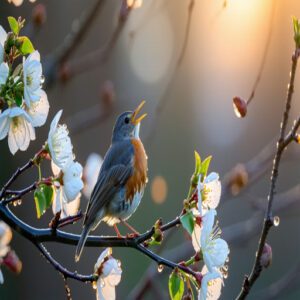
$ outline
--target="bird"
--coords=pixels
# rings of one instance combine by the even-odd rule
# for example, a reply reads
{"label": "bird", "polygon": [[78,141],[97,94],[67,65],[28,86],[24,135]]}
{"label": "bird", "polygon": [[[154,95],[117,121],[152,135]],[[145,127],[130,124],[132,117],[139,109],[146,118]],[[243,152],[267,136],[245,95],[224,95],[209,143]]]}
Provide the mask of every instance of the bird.
{"label": "bird", "polygon": [[148,171],[148,158],[142,142],[139,136],[141,122],[147,115],[146,113],[138,117],[138,115],[145,103],[143,100],[134,111],[126,111],[119,115],[115,123],[112,134],[111,144],[104,157],[103,163],[100,169],[97,181],[93,190],[87,206],[83,223],[83,229],[75,253],[75,261],[78,262],[82,253],[87,238],[89,233],[97,228],[102,221],[106,222],[110,226],[114,226],[118,237],[121,237],[116,224],[122,222],[132,230],[134,230],[126,221],[135,212],[141,201],[148,179],[147,175]]}

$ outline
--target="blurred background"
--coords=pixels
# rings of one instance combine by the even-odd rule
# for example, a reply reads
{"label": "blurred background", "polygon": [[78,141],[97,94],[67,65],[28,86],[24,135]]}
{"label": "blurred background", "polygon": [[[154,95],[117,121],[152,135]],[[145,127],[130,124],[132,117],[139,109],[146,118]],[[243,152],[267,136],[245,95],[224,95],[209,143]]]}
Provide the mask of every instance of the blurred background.
{"label": "blurred background", "polygon": [[[22,17],[27,20],[23,34],[28,34],[41,55],[45,78],[45,87],[50,104],[50,111],[46,125],[37,130],[37,140],[31,143],[27,153],[18,152],[13,158],[8,149],[6,139],[0,142],[1,185],[15,169],[24,163],[38,151],[47,137],[50,121],[57,111],[63,108],[63,120],[69,126],[77,160],[84,165],[90,153],[95,152],[103,156],[110,144],[111,132],[116,116],[125,110],[134,109],[143,98],[147,101],[144,109],[148,114],[142,125],[141,134],[149,159],[149,180],[143,200],[138,210],[129,222],[142,233],[150,228],[160,216],[166,222],[172,219],[180,212],[194,166],[194,149],[203,157],[213,155],[210,171],[219,172],[223,182],[223,194],[218,212],[219,223],[230,246],[229,276],[225,281],[221,299],[234,299],[240,290],[244,274],[249,273],[252,267],[263,217],[260,210],[265,204],[269,186],[270,168],[284,105],[292,55],[294,48],[291,16],[300,17],[300,3],[296,0],[230,0],[174,1],[153,0],[135,1],[141,6],[129,10],[121,0],[97,1],[69,0],[57,1],[38,0],[33,4],[26,0],[18,7],[1,0],[0,23],[8,32],[7,16]],[[293,200],[291,205],[275,206],[281,225],[272,229],[268,241],[273,250],[273,262],[257,282],[248,299],[299,299],[297,280],[299,273],[300,229],[299,222],[300,206]],[[44,259],[32,244],[15,233],[11,244],[23,262],[22,274],[15,276],[3,268],[5,284],[0,286],[0,299],[66,299],[62,277]],[[121,284],[117,287],[117,299],[168,299],[167,281],[170,271],[165,269],[158,275],[157,266],[148,273],[155,279],[142,294],[144,275],[152,261],[134,250],[115,248],[112,253],[121,260],[123,272]],[[300,189],[294,189],[294,194],[280,195],[299,183],[300,172],[297,145],[292,145],[281,166],[277,192],[280,204],[300,196]],[[79,264],[74,263],[75,246],[47,244],[55,258],[69,268],[84,274],[90,274],[101,250],[86,248]],[[184,230],[179,229],[170,235],[164,249],[165,256],[179,261],[193,253]],[[32,194],[30,195],[14,211],[20,218],[37,227],[46,227],[52,217],[51,209],[37,221]],[[233,112],[232,99],[236,95],[247,100],[259,75],[261,79],[255,90],[255,96],[244,119],[237,118]],[[91,286],[69,280],[73,299],[95,299],[95,294]],[[292,117],[298,116],[300,109],[299,77],[296,77]],[[37,170],[31,170],[16,183],[16,187],[24,187],[34,180]],[[91,16],[82,35],[67,49],[86,16]],[[103,223],[94,233],[101,235],[111,235],[115,232]],[[81,233],[81,223],[64,228],[72,232]],[[280,292],[272,295],[274,285],[280,288],[278,281],[284,283]],[[85,210],[87,200],[82,196],[80,209]],[[49,173],[48,163],[44,163],[44,174]],[[290,279],[284,276],[291,273]]]}

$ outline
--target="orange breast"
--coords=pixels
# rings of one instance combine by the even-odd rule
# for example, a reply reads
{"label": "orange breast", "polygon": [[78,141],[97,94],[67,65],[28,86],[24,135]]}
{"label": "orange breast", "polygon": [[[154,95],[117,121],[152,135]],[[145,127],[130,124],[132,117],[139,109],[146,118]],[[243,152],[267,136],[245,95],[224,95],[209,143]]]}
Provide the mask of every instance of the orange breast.
{"label": "orange breast", "polygon": [[144,187],[147,182],[147,173],[148,169],[147,160],[147,156],[143,145],[141,141],[137,139],[132,139],[131,142],[134,148],[134,160],[133,162],[134,170],[133,174],[126,184],[126,197],[131,203],[132,201],[134,196],[136,192],[140,192]]}

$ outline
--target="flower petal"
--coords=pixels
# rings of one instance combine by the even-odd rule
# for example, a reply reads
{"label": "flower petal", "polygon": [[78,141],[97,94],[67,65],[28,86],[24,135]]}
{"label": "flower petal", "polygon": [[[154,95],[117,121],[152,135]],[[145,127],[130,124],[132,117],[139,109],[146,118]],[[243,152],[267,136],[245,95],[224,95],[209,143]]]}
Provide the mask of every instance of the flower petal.
{"label": "flower petal", "polygon": [[0,140],[4,139],[7,135],[9,130],[10,122],[10,120],[8,116],[9,112],[8,110],[7,110],[0,114]]}
{"label": "flower petal", "polygon": [[7,34],[3,27],[0,25],[0,43],[4,48],[4,44],[6,40],[7,36]]}
{"label": "flower petal", "polygon": [[101,166],[103,162],[103,159],[99,154],[95,153],[91,153],[87,159],[86,163],[83,170],[84,186],[83,190],[83,194],[88,198],[90,198],[93,189],[97,181],[98,176]]}
{"label": "flower petal", "polygon": [[77,213],[80,206],[81,193],[79,193],[75,199],[71,201],[67,202],[68,201],[63,201],[63,208],[61,218],[66,217],[71,215],[75,215]]}
{"label": "flower petal", "polygon": [[48,95],[44,92],[46,91],[41,90],[41,97],[39,101],[30,103],[30,107],[28,110],[28,114],[31,116],[32,120],[32,125],[35,127],[39,127],[45,124],[48,115],[49,109],[49,104],[47,96]]}
{"label": "flower petal", "polygon": [[212,209],[211,208],[202,218],[202,224],[201,241],[201,246],[204,247],[208,242],[213,228],[215,216],[216,216],[216,210]]}
{"label": "flower petal", "polygon": [[211,273],[207,272],[207,270],[204,266],[201,272],[202,274],[205,273],[202,279],[201,284],[201,288],[198,295],[198,300],[218,300],[221,294],[221,290],[223,282],[222,277],[220,273],[216,271],[211,272]]}
{"label": "flower petal", "polygon": [[[5,84],[9,74],[9,68],[7,64],[7,63],[2,62],[0,65],[0,86],[4,84]],[[0,50],[0,54],[1,56],[1,52]],[[1,58],[0,61],[1,63]]]}
{"label": "flower petal", "polygon": [[191,237],[192,237],[192,244],[194,248],[195,252],[199,252],[201,248],[200,242],[201,230],[200,226],[197,224],[195,224],[194,229],[194,230]]}
{"label": "flower petal", "polygon": [[112,253],[112,248],[108,247],[110,248],[107,248],[102,252],[98,258],[96,263],[94,267],[94,272],[98,272],[98,270],[106,257],[110,256]]}
{"label": "flower petal", "polygon": [[67,202],[74,200],[77,196],[83,187],[83,182],[81,178],[82,174],[82,166],[77,162],[71,162],[68,166],[64,171],[63,181],[64,185],[64,194],[65,192]]}
{"label": "flower petal", "polygon": [[[217,239],[213,241],[213,250],[212,248],[210,252],[209,250],[209,258],[210,264],[212,267],[216,267],[219,268],[223,266],[225,266],[224,265],[229,253],[229,250],[228,245],[226,241],[220,238]],[[210,271],[213,269],[208,267],[209,271]],[[209,265],[205,262],[207,266]]]}

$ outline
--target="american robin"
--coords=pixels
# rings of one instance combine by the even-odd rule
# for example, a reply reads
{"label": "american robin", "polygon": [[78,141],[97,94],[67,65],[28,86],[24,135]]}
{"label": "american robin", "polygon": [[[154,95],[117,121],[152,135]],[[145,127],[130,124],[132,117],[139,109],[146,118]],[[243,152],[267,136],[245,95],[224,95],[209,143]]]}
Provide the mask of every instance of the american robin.
{"label": "american robin", "polygon": [[116,224],[120,222],[125,222],[135,211],[139,205],[147,182],[147,156],[143,145],[139,137],[140,123],[147,114],[136,117],[145,103],[144,101],[133,111],[128,111],[121,114],[118,118],[113,129],[111,145],[106,154],[98,176],[97,182],[92,192],[87,208],[84,221],[82,233],[76,249],[75,257],[75,261],[79,260],[86,240],[88,235],[91,230],[95,230],[101,221],[105,222],[109,225],[114,227],[119,237],[120,235],[117,229]]}

